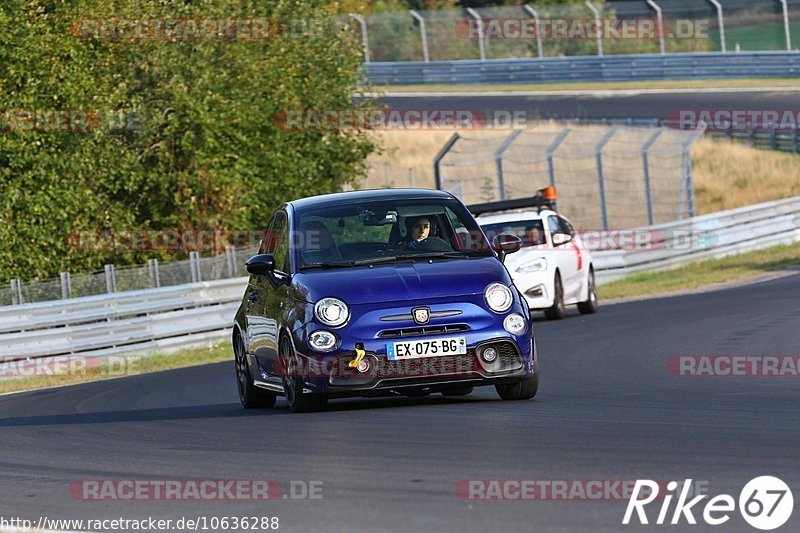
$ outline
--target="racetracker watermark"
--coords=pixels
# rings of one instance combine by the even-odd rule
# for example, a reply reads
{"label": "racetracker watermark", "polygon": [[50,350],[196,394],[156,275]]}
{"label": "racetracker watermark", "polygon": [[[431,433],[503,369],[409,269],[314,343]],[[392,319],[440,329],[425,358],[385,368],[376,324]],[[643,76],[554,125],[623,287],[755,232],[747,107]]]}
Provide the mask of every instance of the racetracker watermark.
{"label": "racetracker watermark", "polygon": [[489,123],[483,112],[477,110],[457,109],[402,109],[380,110],[359,110],[287,110],[273,115],[273,123],[280,129],[291,131],[319,130],[326,131],[355,130],[397,130],[476,129],[486,127]]}
{"label": "racetracker watermark", "polygon": [[[793,497],[790,487],[780,479],[772,476],[760,476],[748,482],[739,494],[738,505],[742,518],[752,527],[762,530],[770,530],[778,528],[787,522],[793,511]],[[678,496],[669,524],[676,525],[684,522],[690,525],[696,525],[697,521],[692,508],[708,497],[707,493],[692,497],[689,491],[693,481],[689,478],[683,482],[672,481],[667,484],[667,493],[662,502],[655,524],[662,525],[667,524],[671,503],[676,495]],[[653,480],[637,480],[622,521],[623,526],[631,523],[634,511],[640,524],[647,526],[650,522],[644,507],[656,500],[656,492],[661,487],[661,483]],[[735,498],[731,495],[723,494],[708,499],[702,512],[702,518],[705,523],[712,526],[721,525],[727,522],[737,507]]]}
{"label": "racetracker watermark", "polygon": [[323,500],[323,482],[319,480],[292,480],[285,484],[273,479],[186,479],[182,480],[166,479],[84,479],[73,481],[69,486],[70,497],[77,500],[88,501],[106,500],[120,501],[260,501],[281,499],[302,500]]}
{"label": "racetracker watermark", "polygon": [[253,41],[274,39],[281,34],[281,26],[278,21],[266,18],[227,19],[207,18],[126,19],[122,18],[111,18],[109,19],[82,19],[74,22],[71,28],[72,35],[81,39],[99,39],[119,41],[153,40],[158,41],[198,41],[211,40],[234,41]]}
{"label": "racetracker watermark", "polygon": [[142,129],[138,114],[134,112],[121,110],[115,111],[104,111],[89,109],[66,110],[62,109],[12,109],[0,112],[0,130],[14,132],[64,132],[77,133],[103,129],[114,131],[137,131]]}
{"label": "racetracker watermark", "polygon": [[667,116],[666,125],[674,129],[687,130],[694,130],[703,127],[713,131],[741,132],[758,131],[777,131],[796,132],[800,127],[800,109],[682,109],[671,111]]}
{"label": "racetracker watermark", "polygon": [[[458,498],[468,501],[563,501],[568,500],[589,501],[629,500],[634,493],[636,480],[603,479],[583,480],[563,480],[521,479],[517,480],[495,479],[472,479],[468,480],[460,480],[456,485],[455,491]],[[688,489],[694,494],[707,494],[708,482],[695,480]],[[652,494],[654,498],[662,498],[666,493],[666,482],[659,482],[655,488],[648,488],[648,495]]]}
{"label": "racetracker watermark", "polygon": [[484,18],[480,20],[473,18],[462,18],[457,20],[455,30],[459,38],[471,40],[527,40],[538,39],[549,41],[593,40],[600,39],[612,41],[627,40],[657,40],[662,38],[697,39],[705,39],[709,37],[709,25],[707,21],[687,20],[674,20],[660,26],[657,19],[643,18],[620,19],[614,18],[540,18],[538,22],[533,18]]}
{"label": "racetracker watermark", "polygon": [[737,377],[800,377],[800,356],[770,355],[709,355],[707,356],[674,356],[669,358],[666,363],[666,370],[670,375],[678,377],[720,377],[724,378]]}
{"label": "racetracker watermark", "polygon": [[84,376],[88,375],[113,376],[121,376],[139,373],[141,357],[110,356],[106,357],[89,357],[73,355],[66,355],[62,356],[29,358],[16,358],[10,357],[0,358],[0,378],[26,378],[50,376]]}
{"label": "racetracker watermark", "polygon": [[[164,230],[91,230],[68,233],[67,242],[69,247],[79,250],[110,251],[219,251],[230,245],[240,250],[258,248],[265,235],[265,230],[208,230],[186,229]],[[319,232],[312,236],[307,232],[298,232],[296,244],[301,245],[307,242],[310,246],[319,241]]]}

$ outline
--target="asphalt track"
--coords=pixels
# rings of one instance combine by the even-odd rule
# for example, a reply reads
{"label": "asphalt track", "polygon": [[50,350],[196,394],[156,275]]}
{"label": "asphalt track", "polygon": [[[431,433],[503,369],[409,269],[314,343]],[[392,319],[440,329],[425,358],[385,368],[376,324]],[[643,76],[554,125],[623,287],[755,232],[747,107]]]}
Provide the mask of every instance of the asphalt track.
{"label": "asphalt track", "polygon": [[[279,516],[282,531],[753,531],[736,512],[725,526],[620,526],[627,501],[463,501],[454,493],[459,479],[606,480],[682,480],[690,478],[707,482],[710,494],[738,494],[747,481],[761,475],[777,475],[794,488],[796,504],[800,485],[800,412],[800,378],[695,378],[670,376],[664,365],[673,355],[797,355],[800,344],[800,275],[709,293],[609,305],[592,317],[573,312],[562,322],[535,321],[535,329],[542,357],[543,384],[535,401],[501,402],[492,389],[482,387],[466,398],[339,400],[322,413],[290,414],[281,399],[274,409],[244,411],[237,402],[232,362],[0,397],[0,516],[67,518],[126,518],[242,515]],[[80,501],[69,497],[69,483],[83,479],[188,479],[245,479],[322,480],[322,500],[250,502],[122,501]],[[800,509],[781,531],[800,530]]]}
{"label": "asphalt track", "polygon": [[562,93],[554,92],[546,93],[512,94],[490,93],[485,95],[462,93],[443,95],[389,95],[379,98],[389,109],[406,110],[478,111],[488,117],[497,117],[499,112],[513,113],[521,111],[528,120],[545,119],[574,119],[591,120],[614,119],[649,119],[665,120],[683,110],[710,110],[775,111],[795,110],[795,116],[800,103],[800,91],[784,90],[767,91],[763,90],[739,90],[728,92],[710,90],[690,91],[659,90],[655,91],[601,91]]}

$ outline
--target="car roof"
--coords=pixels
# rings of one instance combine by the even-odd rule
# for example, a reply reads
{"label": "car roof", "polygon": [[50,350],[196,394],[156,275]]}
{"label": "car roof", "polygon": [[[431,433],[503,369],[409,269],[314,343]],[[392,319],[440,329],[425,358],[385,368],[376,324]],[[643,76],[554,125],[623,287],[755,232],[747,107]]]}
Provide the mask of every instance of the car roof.
{"label": "car roof", "polygon": [[293,207],[300,210],[361,201],[427,199],[453,199],[453,195],[445,191],[429,189],[370,189],[321,195],[304,198],[288,202]]}
{"label": "car roof", "polygon": [[530,221],[541,220],[550,215],[556,215],[557,213],[548,209],[544,209],[540,211],[525,211],[502,214],[497,215],[481,216],[476,219],[479,224],[482,225],[513,222],[520,221]]}

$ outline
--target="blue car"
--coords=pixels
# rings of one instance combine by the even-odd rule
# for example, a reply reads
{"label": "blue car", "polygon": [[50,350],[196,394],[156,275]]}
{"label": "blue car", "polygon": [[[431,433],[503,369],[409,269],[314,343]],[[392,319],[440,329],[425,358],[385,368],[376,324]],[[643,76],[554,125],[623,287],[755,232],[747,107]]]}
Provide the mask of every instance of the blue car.
{"label": "blue car", "polygon": [[282,204],[272,217],[258,253],[245,263],[250,279],[235,319],[232,336],[239,396],[244,408],[274,406],[277,396],[284,396],[292,412],[318,410],[331,398],[393,395],[422,396],[436,392],[449,396],[470,395],[474,386],[493,385],[503,400],[533,399],[538,389],[539,363],[528,308],[502,262],[507,254],[519,251],[521,240],[513,235],[497,235],[490,244],[466,206],[446,191],[388,189],[340,193],[307,198]]}

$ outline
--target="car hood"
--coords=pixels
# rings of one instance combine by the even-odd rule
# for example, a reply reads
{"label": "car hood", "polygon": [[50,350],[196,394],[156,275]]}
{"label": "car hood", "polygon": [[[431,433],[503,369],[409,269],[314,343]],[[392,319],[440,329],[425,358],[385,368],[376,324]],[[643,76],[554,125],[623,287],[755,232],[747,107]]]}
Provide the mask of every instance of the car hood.
{"label": "car hood", "polygon": [[487,285],[493,282],[500,282],[510,285],[511,281],[503,265],[494,256],[483,258],[424,261],[373,265],[373,267],[364,266],[341,269],[315,270],[296,274],[292,283],[305,301],[314,302],[324,297],[336,297],[351,305],[469,295],[483,293]]}

